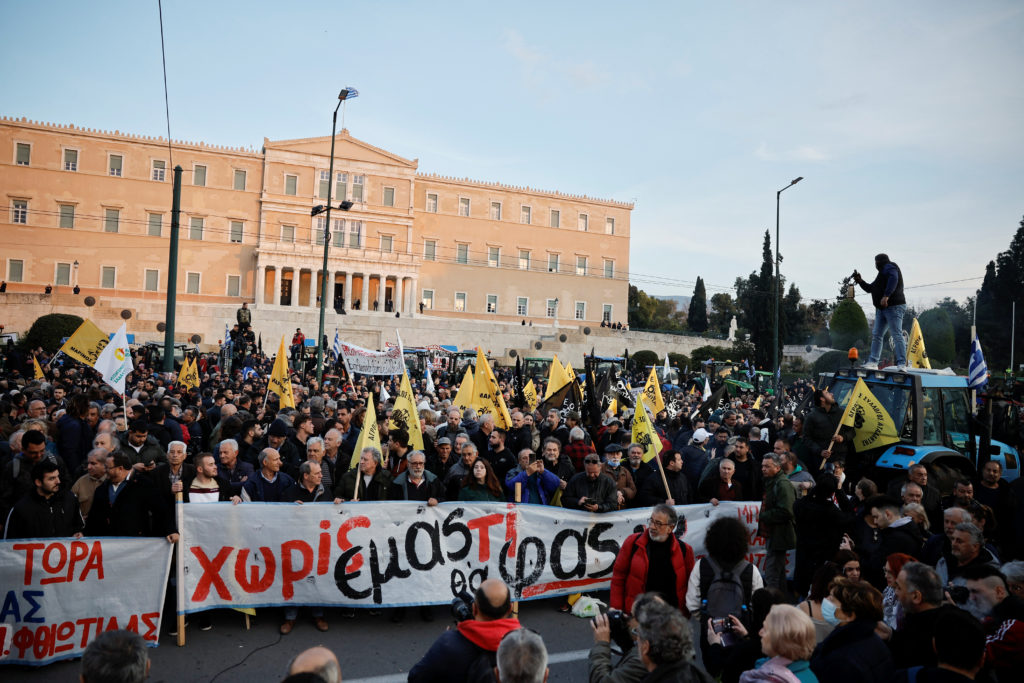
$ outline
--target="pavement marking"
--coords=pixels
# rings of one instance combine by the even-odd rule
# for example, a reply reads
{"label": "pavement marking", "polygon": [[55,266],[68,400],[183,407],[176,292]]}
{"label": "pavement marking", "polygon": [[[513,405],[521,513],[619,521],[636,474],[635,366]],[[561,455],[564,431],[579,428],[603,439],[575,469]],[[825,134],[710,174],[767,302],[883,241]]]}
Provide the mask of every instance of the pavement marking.
{"label": "pavement marking", "polygon": [[[551,665],[586,660],[590,651],[589,649],[582,649],[549,655],[548,664]],[[354,679],[345,679],[346,683],[402,683],[408,680],[408,672],[404,673],[394,674]]]}

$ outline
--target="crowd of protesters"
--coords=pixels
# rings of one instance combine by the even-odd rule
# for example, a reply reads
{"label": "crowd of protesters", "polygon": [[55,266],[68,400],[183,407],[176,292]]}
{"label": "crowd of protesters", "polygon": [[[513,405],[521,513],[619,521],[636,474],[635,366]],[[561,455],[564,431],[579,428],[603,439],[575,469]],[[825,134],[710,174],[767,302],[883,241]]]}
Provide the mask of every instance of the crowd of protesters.
{"label": "crowd of protesters", "polygon": [[[596,619],[590,680],[784,681],[1015,680],[1024,661],[1024,498],[1021,481],[1006,482],[996,461],[984,465],[979,478],[958,480],[949,492],[939,492],[920,463],[892,481],[873,481],[858,467],[832,394],[801,382],[788,388],[771,415],[766,396],[743,391],[707,413],[694,414],[702,397],[679,390],[653,419],[663,448],[657,461],[643,462],[644,446],[630,442],[631,409],[603,412],[597,422],[576,412],[518,407],[511,369],[496,371],[512,419],[509,428],[496,427],[495,416],[451,405],[461,374],[455,368],[435,370],[429,395],[426,378],[413,378],[424,448],[412,449],[408,430],[389,428],[392,404],[379,396],[398,394],[397,380],[346,376],[330,368],[322,386],[305,366],[292,377],[297,409],[280,409],[278,398],[265,392],[271,361],[250,343],[227,374],[212,355],[199,358],[200,388],[187,392],[137,353],[125,401],[87,367],[70,362],[50,364],[45,380],[33,380],[31,359],[11,351],[0,379],[0,517],[5,538],[89,536],[159,536],[175,542],[174,495],[180,491],[187,504],[264,501],[339,504],[347,500],[498,501],[557,506],[599,514],[625,508],[651,508],[649,526],[623,541],[613,572],[610,602],[622,619]],[[500,668],[502,636],[519,628],[507,614],[508,588],[486,581],[474,604],[481,620],[500,625],[460,627],[435,657],[476,657],[480,648],[491,653],[490,666]],[[757,535],[766,549],[761,569],[748,563],[749,531],[733,517],[716,520],[706,538],[707,555],[697,559],[685,541],[686,522],[674,506],[697,503],[715,506],[724,501],[760,501]],[[354,453],[368,401],[375,401],[382,446]],[[315,628],[328,631],[327,611],[311,609]],[[286,610],[280,632],[292,632],[298,611]],[[524,634],[515,643],[541,660],[536,645]],[[789,412],[805,396],[811,409],[800,417]],[[429,653],[412,673],[436,666]],[[696,645],[687,619],[699,623]]]}

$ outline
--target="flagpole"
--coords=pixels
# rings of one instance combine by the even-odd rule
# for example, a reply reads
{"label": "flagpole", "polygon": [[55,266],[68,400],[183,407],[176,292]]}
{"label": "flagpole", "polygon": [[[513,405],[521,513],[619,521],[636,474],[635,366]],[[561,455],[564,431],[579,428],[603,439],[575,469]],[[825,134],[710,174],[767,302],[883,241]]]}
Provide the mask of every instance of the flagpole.
{"label": "flagpole", "polygon": [[182,648],[185,644],[185,615],[184,610],[185,600],[183,544],[183,493],[180,491],[175,493],[175,505],[178,534],[178,541],[175,545],[176,557],[176,570],[177,584],[176,588],[177,606],[177,645]]}
{"label": "flagpole", "polygon": [[[973,356],[973,347],[974,343],[977,338],[976,331],[976,323],[977,301],[976,299],[974,313],[974,319],[971,328],[971,358],[969,358],[968,379],[970,383],[970,367]],[[977,416],[978,410],[977,395],[977,391],[976,387],[972,386],[970,388],[972,415]]]}

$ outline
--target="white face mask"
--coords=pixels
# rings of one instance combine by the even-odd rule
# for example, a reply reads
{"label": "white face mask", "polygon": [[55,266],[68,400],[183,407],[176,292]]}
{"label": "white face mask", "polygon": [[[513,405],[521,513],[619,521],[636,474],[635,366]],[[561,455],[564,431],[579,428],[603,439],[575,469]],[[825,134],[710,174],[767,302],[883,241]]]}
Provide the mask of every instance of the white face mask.
{"label": "white face mask", "polygon": [[840,620],[836,615],[836,611],[837,607],[833,601],[827,598],[822,601],[821,608],[823,619],[826,623],[835,626],[840,624]]}

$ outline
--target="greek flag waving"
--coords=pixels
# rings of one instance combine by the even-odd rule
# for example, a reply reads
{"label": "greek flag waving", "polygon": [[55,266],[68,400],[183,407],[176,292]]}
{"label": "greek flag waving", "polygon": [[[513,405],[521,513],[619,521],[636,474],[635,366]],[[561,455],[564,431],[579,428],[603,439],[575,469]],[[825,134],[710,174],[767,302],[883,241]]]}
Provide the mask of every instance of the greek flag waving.
{"label": "greek flag waving", "polygon": [[988,380],[988,369],[982,353],[979,341],[975,330],[972,339],[969,366],[969,387],[983,392],[987,386]]}
{"label": "greek flag waving", "polygon": [[341,344],[338,329],[337,327],[334,339],[333,346],[332,350],[336,361],[339,357],[340,359],[341,349]]}

